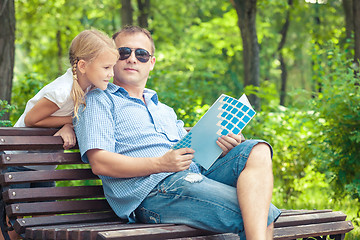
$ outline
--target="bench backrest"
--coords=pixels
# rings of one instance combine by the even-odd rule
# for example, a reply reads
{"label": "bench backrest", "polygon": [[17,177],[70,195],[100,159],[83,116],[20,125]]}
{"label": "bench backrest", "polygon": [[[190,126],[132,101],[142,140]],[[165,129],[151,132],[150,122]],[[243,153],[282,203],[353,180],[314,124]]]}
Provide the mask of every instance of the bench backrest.
{"label": "bench backrest", "polygon": [[[89,165],[85,164],[81,161],[79,151],[75,148],[69,151],[64,151],[62,146],[63,142],[61,137],[52,136],[58,129],[30,128],[20,128],[0,127],[0,167],[2,169],[13,166],[46,165],[58,165],[56,170],[27,171],[19,172],[9,172],[0,175],[0,183],[2,188],[16,184],[55,181],[57,187],[45,188],[22,188],[10,189],[2,192],[2,197],[6,205],[6,213],[9,218],[19,218],[14,225],[15,230],[19,233],[24,232],[25,228],[31,225],[31,218],[25,218],[28,216],[45,215],[51,215],[47,217],[37,218],[36,225],[39,226],[39,221],[43,221],[43,225],[79,222],[83,222],[86,219],[96,221],[109,221],[118,220],[105,199],[100,179],[92,173]],[[56,213],[61,215],[54,216]]]}

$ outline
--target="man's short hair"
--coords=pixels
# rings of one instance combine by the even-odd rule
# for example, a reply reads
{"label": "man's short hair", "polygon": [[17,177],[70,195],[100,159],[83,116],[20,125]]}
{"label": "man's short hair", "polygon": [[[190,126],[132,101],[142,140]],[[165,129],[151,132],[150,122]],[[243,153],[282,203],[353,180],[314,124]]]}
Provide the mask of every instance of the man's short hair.
{"label": "man's short hair", "polygon": [[112,37],[114,41],[116,39],[118,35],[123,34],[129,34],[140,33],[144,33],[149,39],[151,43],[151,54],[154,55],[155,51],[155,46],[154,41],[150,32],[146,29],[138,26],[134,26],[130,25],[131,26],[126,26],[124,27],[119,31],[114,34],[113,35]]}

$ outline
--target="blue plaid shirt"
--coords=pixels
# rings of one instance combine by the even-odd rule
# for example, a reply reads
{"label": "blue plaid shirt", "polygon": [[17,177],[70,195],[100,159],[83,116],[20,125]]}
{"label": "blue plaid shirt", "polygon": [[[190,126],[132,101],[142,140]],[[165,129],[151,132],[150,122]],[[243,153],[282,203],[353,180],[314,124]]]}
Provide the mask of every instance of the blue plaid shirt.
{"label": "blue plaid shirt", "polygon": [[[75,130],[82,158],[85,163],[89,163],[86,152],[91,149],[100,149],[121,154],[132,157],[154,157],[163,155],[178,141],[186,134],[182,121],[178,120],[173,109],[159,102],[156,92],[149,89],[145,89],[143,94],[146,105],[139,99],[130,97],[127,91],[123,88],[109,82],[108,88],[104,91],[96,89],[88,93],[86,97],[86,109],[79,109],[79,120],[74,122]],[[124,178],[116,178],[105,176],[99,176],[102,181],[105,195],[111,207],[120,218],[133,220],[132,213],[159,182],[172,173],[159,173],[144,177]],[[192,162],[190,169],[197,172],[199,168]]]}

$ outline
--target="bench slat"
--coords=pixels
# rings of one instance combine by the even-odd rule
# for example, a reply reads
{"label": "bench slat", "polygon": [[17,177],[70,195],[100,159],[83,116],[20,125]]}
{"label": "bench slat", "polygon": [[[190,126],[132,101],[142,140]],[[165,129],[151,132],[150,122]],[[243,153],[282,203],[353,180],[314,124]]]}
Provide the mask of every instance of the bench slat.
{"label": "bench slat", "polygon": [[211,234],[207,231],[196,229],[185,225],[163,226],[159,225],[159,227],[148,228],[140,229],[124,229],[116,231],[110,231],[98,232],[98,239],[115,239],[119,240],[123,239],[130,240],[141,240],[145,239],[150,240],[157,240],[173,238],[186,237],[192,237],[202,235],[207,235]]}
{"label": "bench slat", "polygon": [[58,181],[73,180],[96,179],[100,179],[92,173],[91,169],[65,169],[63,170],[53,170],[49,171],[45,170],[34,171],[18,172],[10,172],[0,175],[0,183],[3,185],[7,185],[23,183],[30,182],[39,182]]}
{"label": "bench slat", "polygon": [[58,200],[80,198],[91,198],[104,197],[103,187],[100,185],[96,186],[82,186],[60,187],[33,188],[19,189],[10,189],[3,193],[3,198],[6,203],[39,201],[45,201]]}
{"label": "bench slat", "polygon": [[65,153],[62,151],[57,152],[49,153],[24,153],[8,154],[4,154],[0,155],[0,169],[8,166],[41,165],[51,165],[74,164],[86,164],[81,161],[81,158],[79,152]]}
{"label": "bench slat", "polygon": [[284,216],[278,219],[275,223],[275,227],[284,227],[289,226],[304,225],[318,223],[322,223],[339,221],[343,221],[346,219],[346,215],[343,213],[338,211],[336,212],[331,212],[317,213],[298,215],[288,216]]}
{"label": "bench slat", "polygon": [[0,136],[0,150],[4,151],[5,150],[40,150],[44,149],[63,150],[63,141],[61,137],[59,136],[5,136]]}
{"label": "bench slat", "polygon": [[26,216],[43,215],[57,214],[76,213],[91,212],[108,211],[112,209],[104,198],[100,200],[89,200],[69,201],[47,202],[42,202],[41,204],[37,203],[24,203],[14,204],[6,206],[6,214],[10,217]]}
{"label": "bench slat", "polygon": [[51,136],[55,134],[59,129],[53,128],[38,128],[18,127],[0,127],[0,136]]}
{"label": "bench slat", "polygon": [[[68,239],[89,240],[96,239],[98,231],[110,230],[142,228],[148,228],[157,227],[160,225],[152,224],[128,224],[121,222],[117,221],[117,222],[84,223],[78,224],[69,224],[56,226],[52,226],[45,228],[32,228],[26,232],[28,234],[25,236],[30,236],[36,239]],[[175,224],[163,224],[160,226],[172,226]]]}
{"label": "bench slat", "polygon": [[113,221],[122,222],[122,220],[117,217],[113,211],[107,211],[109,212],[93,213],[80,214],[68,215],[44,216],[29,218],[22,219],[18,219],[15,221],[14,228],[17,232],[21,233],[25,233],[25,229],[38,228],[45,227],[51,225],[77,223],[98,222],[106,222]]}
{"label": "bench slat", "polygon": [[290,240],[298,238],[302,238],[318,236],[324,236],[331,235],[344,234],[350,231],[354,228],[351,221],[344,221],[342,222],[338,222],[324,223],[307,225],[295,226],[279,228],[274,228],[274,239],[279,240]]}
{"label": "bench slat", "polygon": [[303,215],[306,214],[321,213],[328,212],[332,212],[332,210],[331,209],[315,210],[291,210],[281,209],[282,213],[281,214],[282,217],[285,216]]}

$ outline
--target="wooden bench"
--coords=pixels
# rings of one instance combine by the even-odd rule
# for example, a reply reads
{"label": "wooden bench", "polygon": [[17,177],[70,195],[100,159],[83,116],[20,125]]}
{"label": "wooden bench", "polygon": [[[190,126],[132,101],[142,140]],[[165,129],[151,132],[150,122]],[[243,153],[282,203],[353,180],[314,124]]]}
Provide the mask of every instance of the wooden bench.
{"label": "wooden bench", "polygon": [[[0,155],[1,159],[0,167],[32,165],[59,165],[58,170],[44,171],[31,171],[0,174],[0,182],[2,187],[18,183],[33,182],[56,181],[57,186],[52,188],[22,189],[10,189],[1,193],[6,206],[6,214],[11,219],[17,218],[13,226],[16,232],[24,235],[26,239],[158,239],[240,239],[234,234],[219,234],[193,228],[185,225],[163,224],[128,224],[117,217],[105,200],[100,180],[92,172],[88,165],[81,161],[79,152],[62,151],[62,138],[52,136],[57,129],[25,128],[0,127],[0,151],[19,150],[32,151],[37,149],[43,152],[8,152]],[[341,212],[335,212],[331,210],[283,210],[283,213],[275,224],[274,239],[292,239],[314,237],[318,239],[326,239],[319,236],[329,236],[337,240],[344,239],[345,234],[353,229],[352,223],[346,220],[346,215]],[[73,186],[65,186],[61,183],[78,179]],[[63,169],[62,165],[68,165],[68,169]]]}

